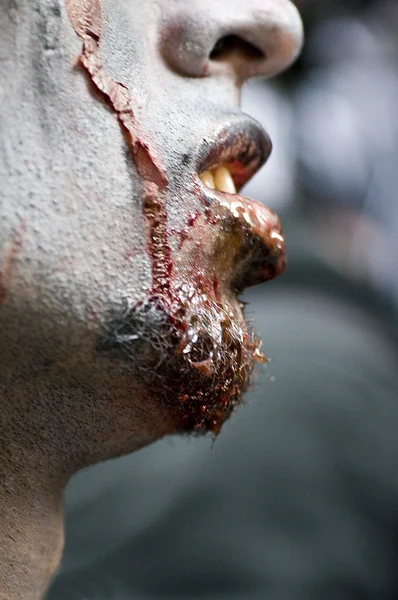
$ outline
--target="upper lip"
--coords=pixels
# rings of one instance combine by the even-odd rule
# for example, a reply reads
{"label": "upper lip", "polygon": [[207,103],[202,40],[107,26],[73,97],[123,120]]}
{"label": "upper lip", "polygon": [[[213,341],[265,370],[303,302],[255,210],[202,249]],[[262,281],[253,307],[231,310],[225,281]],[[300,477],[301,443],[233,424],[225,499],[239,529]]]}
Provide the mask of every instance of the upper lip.
{"label": "upper lip", "polygon": [[224,165],[228,167],[238,192],[242,187],[260,168],[267,160],[272,150],[272,144],[270,138],[258,122],[249,117],[241,117],[232,120],[213,131],[211,136],[203,138],[197,156],[196,169],[199,174],[207,170],[211,170],[218,166]]}

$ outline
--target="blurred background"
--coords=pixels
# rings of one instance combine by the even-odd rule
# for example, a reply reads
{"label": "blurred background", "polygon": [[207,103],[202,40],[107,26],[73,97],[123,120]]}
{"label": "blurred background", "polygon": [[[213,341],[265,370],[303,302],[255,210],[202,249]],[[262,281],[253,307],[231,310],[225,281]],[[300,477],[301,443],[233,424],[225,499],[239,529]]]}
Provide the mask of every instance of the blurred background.
{"label": "blurred background", "polygon": [[262,123],[273,139],[274,152],[267,166],[247,185],[246,194],[262,201],[280,214],[286,233],[289,263],[286,273],[280,280],[246,293],[247,313],[264,340],[264,352],[272,360],[256,374],[244,408],[229,421],[218,439],[167,439],[132,455],[80,472],[68,486],[65,558],[47,598],[52,599],[145,599],[384,600],[398,600],[398,197],[398,0],[297,0],[308,33],[305,51],[293,70],[271,83],[256,80],[243,91],[243,108]]}

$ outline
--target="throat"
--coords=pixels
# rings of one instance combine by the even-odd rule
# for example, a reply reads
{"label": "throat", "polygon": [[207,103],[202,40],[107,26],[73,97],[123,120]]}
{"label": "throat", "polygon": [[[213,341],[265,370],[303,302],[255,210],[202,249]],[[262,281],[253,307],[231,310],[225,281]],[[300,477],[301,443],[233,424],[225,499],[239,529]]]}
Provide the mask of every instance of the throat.
{"label": "throat", "polygon": [[0,461],[0,600],[38,600],[42,598],[52,576],[60,562],[63,544],[63,509],[62,492],[63,486],[47,474],[43,477],[38,468],[34,469],[32,463],[29,467],[22,461]]}

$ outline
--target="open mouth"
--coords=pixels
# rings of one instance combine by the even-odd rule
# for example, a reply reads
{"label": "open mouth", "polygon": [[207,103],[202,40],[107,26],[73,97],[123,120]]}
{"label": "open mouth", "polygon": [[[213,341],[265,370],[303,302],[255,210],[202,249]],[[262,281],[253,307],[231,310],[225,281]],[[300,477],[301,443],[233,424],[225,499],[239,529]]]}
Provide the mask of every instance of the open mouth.
{"label": "open mouth", "polygon": [[[235,233],[237,254],[231,256],[231,267],[225,281],[235,292],[239,292],[245,288],[275,278],[283,272],[285,264],[285,251],[283,234],[278,217],[269,209],[261,203],[239,194],[241,189],[268,159],[273,147],[268,136],[256,122],[250,119],[245,119],[217,132],[215,141],[209,143],[205,140],[200,150],[197,168],[204,197],[213,212],[221,211],[224,221]],[[227,259],[224,264],[224,271],[229,263]],[[219,270],[223,270],[219,260]]]}
{"label": "open mouth", "polygon": [[[200,173],[199,178],[205,187],[217,193],[217,203],[222,207],[236,220],[238,225],[245,233],[245,237],[242,241],[241,250],[241,260],[235,263],[234,289],[238,292],[245,288],[274,278],[281,274],[285,265],[284,236],[277,216],[261,203],[237,194],[237,185],[228,165],[222,165]],[[241,263],[245,248],[249,254],[246,258],[246,270]],[[239,272],[241,276],[241,280],[236,276]]]}
{"label": "open mouth", "polygon": [[241,196],[237,192],[268,158],[272,144],[260,128],[250,122],[249,126],[234,126],[219,132],[216,140],[204,140],[197,163],[197,194],[203,206],[191,220],[182,242],[172,257],[173,267],[168,286],[151,292],[141,301],[108,319],[98,345],[99,350],[122,352],[144,385],[173,416],[177,431],[204,433],[211,431],[217,434],[224,422],[241,402],[242,393],[247,389],[254,362],[262,362],[261,343],[245,319],[237,294],[246,286],[266,281],[280,274],[284,266],[284,241],[278,218],[274,213],[256,201]]}

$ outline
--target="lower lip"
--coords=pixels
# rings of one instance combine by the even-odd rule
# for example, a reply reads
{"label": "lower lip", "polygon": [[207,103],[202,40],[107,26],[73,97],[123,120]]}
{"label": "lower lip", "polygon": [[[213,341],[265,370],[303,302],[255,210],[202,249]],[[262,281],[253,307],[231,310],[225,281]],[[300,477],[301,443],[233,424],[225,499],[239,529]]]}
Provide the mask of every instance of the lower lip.
{"label": "lower lip", "polygon": [[284,248],[284,238],[282,234],[278,217],[261,203],[239,195],[228,194],[222,193],[219,200],[220,204],[228,209],[236,218],[244,220],[251,229],[254,235],[258,236],[266,246],[282,252]]}
{"label": "lower lip", "polygon": [[240,240],[242,251],[241,255],[242,265],[235,264],[237,276],[239,272],[244,275],[241,280],[234,278],[231,288],[241,290],[243,288],[262,283],[280,276],[285,268],[285,241],[282,228],[278,217],[275,213],[262,204],[258,202],[237,194],[231,194],[208,188],[201,184],[202,192],[209,206],[208,210],[210,214],[218,214],[220,219],[232,218],[236,225],[236,231],[241,231]]}

